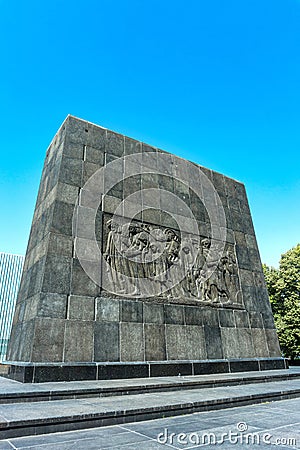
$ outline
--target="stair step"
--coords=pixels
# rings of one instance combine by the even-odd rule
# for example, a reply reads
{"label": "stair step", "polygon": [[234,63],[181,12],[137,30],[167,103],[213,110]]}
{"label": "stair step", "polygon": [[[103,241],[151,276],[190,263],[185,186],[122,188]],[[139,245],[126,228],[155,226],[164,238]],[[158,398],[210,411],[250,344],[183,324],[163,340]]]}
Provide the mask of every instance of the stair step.
{"label": "stair step", "polygon": [[282,381],[294,379],[300,379],[300,367],[287,370],[276,370],[260,372],[250,372],[193,376],[175,377],[166,377],[119,380],[109,380],[70,382],[60,382],[25,384],[3,378],[0,378],[0,404],[13,403],[47,401],[69,399],[76,399],[96,397],[105,397],[127,395],[135,395],[143,393],[150,393],[172,391],[178,391],[184,389],[205,389],[226,386],[244,385],[255,383],[263,383],[273,381]]}
{"label": "stair step", "polygon": [[192,389],[168,390],[161,392],[154,392],[131,395],[116,395],[111,397],[58,400],[54,402],[44,401],[36,402],[0,404],[0,439],[89,428],[133,422],[210,410],[214,410],[285,399],[300,397],[300,379],[292,378],[287,381],[271,381],[241,385]]}

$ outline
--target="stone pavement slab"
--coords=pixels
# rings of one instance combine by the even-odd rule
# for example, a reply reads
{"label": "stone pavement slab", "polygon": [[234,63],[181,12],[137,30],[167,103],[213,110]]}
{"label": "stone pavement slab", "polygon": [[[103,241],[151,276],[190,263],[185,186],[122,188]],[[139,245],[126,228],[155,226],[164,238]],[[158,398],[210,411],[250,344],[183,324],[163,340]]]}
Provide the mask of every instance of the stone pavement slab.
{"label": "stone pavement slab", "polygon": [[[210,448],[230,450],[255,448],[260,449],[300,449],[300,398],[289,400],[285,400],[276,402],[196,413],[188,415],[158,419],[154,420],[90,429],[0,440],[0,450],[23,449],[65,450],[69,449],[102,450],[108,449],[123,450],[165,450],[169,449],[186,450],[191,449],[196,450]],[[214,435],[216,439],[216,444],[211,443]]]}
{"label": "stone pavement slab", "polygon": [[13,403],[0,405],[0,435],[4,438],[62,431],[102,426],[120,423],[125,423],[168,416],[180,415],[198,411],[228,408],[238,405],[251,404],[300,396],[300,379],[293,379],[288,381],[279,381],[203,389],[183,389],[179,391],[153,392],[154,393],[96,398],[87,398],[67,400],[58,400],[54,402],[41,402]]}

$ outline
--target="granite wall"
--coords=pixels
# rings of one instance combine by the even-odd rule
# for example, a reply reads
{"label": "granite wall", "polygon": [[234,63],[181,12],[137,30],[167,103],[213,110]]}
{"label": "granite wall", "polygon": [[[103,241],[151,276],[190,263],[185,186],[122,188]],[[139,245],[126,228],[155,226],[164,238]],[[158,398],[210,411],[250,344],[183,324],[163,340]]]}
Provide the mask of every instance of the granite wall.
{"label": "granite wall", "polygon": [[[277,357],[281,355],[265,283],[244,185],[220,174],[178,158],[161,150],[68,115],[47,151],[29,240],[8,353],[9,361],[34,362],[79,362],[192,360]],[[207,252],[220,242],[218,263],[211,258],[213,269],[211,277],[204,275],[209,272]],[[111,244],[113,235],[117,236],[131,262],[124,266],[124,253]],[[164,274],[163,268],[181,276],[181,282],[170,285],[170,276]],[[159,258],[146,259],[156,250],[159,242],[164,248]],[[193,256],[195,248],[199,251],[190,267],[184,262],[187,255]],[[111,164],[112,170],[102,176],[100,171]],[[102,256],[95,255],[95,241]],[[194,215],[191,219],[183,202]],[[131,225],[121,221],[129,216]],[[113,219],[118,224],[112,229]]]}

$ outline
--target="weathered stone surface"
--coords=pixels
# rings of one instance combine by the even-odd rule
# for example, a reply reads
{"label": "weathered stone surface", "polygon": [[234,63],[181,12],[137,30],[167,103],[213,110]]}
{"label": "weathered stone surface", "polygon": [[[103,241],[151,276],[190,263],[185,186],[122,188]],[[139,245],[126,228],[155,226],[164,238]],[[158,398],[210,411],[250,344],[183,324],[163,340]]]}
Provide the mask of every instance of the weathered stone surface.
{"label": "weathered stone surface", "polygon": [[219,327],[218,311],[217,309],[213,309],[209,308],[203,310],[203,324],[208,327]]}
{"label": "weathered stone surface", "polygon": [[235,327],[236,325],[234,318],[234,314],[232,310],[225,309],[223,310],[219,310],[219,317],[220,327],[224,327],[227,328],[231,327]]}
{"label": "weathered stone surface", "polygon": [[277,337],[276,330],[274,329],[265,329],[266,336],[267,340],[267,344],[269,351],[269,356],[272,357],[280,356],[281,354],[280,348],[279,346],[278,339],[275,338]]}
{"label": "weathered stone surface", "polygon": [[145,361],[144,340],[143,324],[139,323],[133,323],[130,322],[126,323],[120,323],[120,357],[121,361]]}
{"label": "weathered stone surface", "polygon": [[65,330],[65,324],[63,320],[55,320],[47,318],[36,318],[35,323],[34,334],[33,338],[32,353],[30,359],[35,362],[56,362],[63,361],[64,338]]}
{"label": "weathered stone surface", "polygon": [[69,294],[70,290],[71,270],[71,259],[67,257],[61,256],[52,255],[48,255],[45,264],[45,269],[42,290],[44,292],[56,293],[61,294]]}
{"label": "weathered stone surface", "polygon": [[64,235],[51,232],[50,234],[49,232],[48,250],[48,254],[60,255],[65,256],[72,258],[73,250],[73,240],[71,236],[66,236]]}
{"label": "weathered stone surface", "polygon": [[251,330],[247,328],[239,328],[238,331],[238,338],[240,345],[240,358],[252,358],[256,356],[255,350],[253,346],[252,335],[252,330]]}
{"label": "weathered stone surface", "polygon": [[[33,346],[35,329],[35,323],[34,319],[29,321],[18,324],[20,326],[16,329],[15,336],[18,343],[15,350],[16,351],[15,356],[15,361],[23,357],[24,357],[25,361],[31,360],[35,357],[32,354],[32,350]],[[55,357],[55,351],[54,354]],[[54,345],[55,347],[55,342]]]}
{"label": "weathered stone surface", "polygon": [[165,325],[149,324],[146,323],[144,327],[145,339],[145,360],[148,361],[162,360],[166,360],[166,353],[165,330]]}
{"label": "weathered stone surface", "polygon": [[128,301],[124,300],[123,300],[121,304],[121,315],[120,320],[123,322],[142,322],[143,320],[143,306],[141,302]]}
{"label": "weathered stone surface", "polygon": [[74,209],[74,206],[78,199],[79,191],[80,188],[76,186],[64,183],[59,182],[57,185],[56,194],[56,200],[59,201],[69,204],[72,204]]}
{"label": "weathered stone surface", "polygon": [[64,319],[66,318],[67,304],[67,294],[49,293],[41,293],[37,303],[36,309],[36,315],[39,317],[55,318]]}
{"label": "weathered stone surface", "polygon": [[[26,290],[27,298],[29,298],[38,293],[42,290],[43,283],[43,279],[45,267],[49,267],[49,261],[46,266],[45,264],[45,257],[43,257],[37,261],[34,265],[29,268],[27,280],[24,281],[24,285],[26,282]],[[26,297],[23,299],[20,298],[19,302],[20,301],[24,300],[25,302]],[[23,278],[22,277],[21,284],[21,288],[22,286],[22,282]],[[56,292],[58,291],[53,291]]]}
{"label": "weathered stone surface", "polygon": [[222,346],[221,331],[222,330],[224,330],[216,326],[210,326],[205,325],[204,328],[205,338],[207,357],[209,359],[221,359],[225,356],[223,350],[224,344],[224,342]]}
{"label": "weathered stone surface", "polygon": [[163,305],[159,304],[148,303],[144,303],[143,306],[143,312],[144,322],[147,323],[160,324],[164,324],[164,310]]}
{"label": "weathered stone surface", "polygon": [[203,308],[201,308],[193,306],[188,306],[184,308],[185,312],[185,323],[188,325],[202,325],[203,323]]}
{"label": "weathered stone surface", "polygon": [[119,322],[120,318],[120,307],[119,300],[115,299],[105,298],[97,298],[96,301],[96,321],[100,321]]}
{"label": "weathered stone surface", "polygon": [[142,148],[142,143],[140,142],[125,136],[125,155],[133,154],[141,152]]}
{"label": "weathered stone surface", "polygon": [[184,324],[184,308],[183,306],[173,305],[165,305],[164,307],[165,319],[165,323],[168,324]]}
{"label": "weathered stone surface", "polygon": [[104,151],[90,146],[87,146],[85,150],[85,160],[88,162],[93,163],[99,166],[103,166],[104,164],[105,159],[105,155]]}
{"label": "weathered stone surface", "polygon": [[249,314],[250,324],[251,328],[263,328],[264,326],[262,318],[262,315],[258,312],[250,312]]}
{"label": "weathered stone surface", "polygon": [[221,328],[222,344],[223,344],[224,354],[224,358],[235,358],[233,357],[239,358],[240,353],[239,350],[238,336],[237,331],[236,329],[228,328]]}
{"label": "weathered stone surface", "polygon": [[76,186],[81,186],[82,180],[82,175],[83,161],[80,160],[67,157],[63,157],[62,160],[60,170],[59,179],[61,182]]}
{"label": "weathered stone surface", "polygon": [[[97,297],[100,291],[99,286],[92,280],[91,280],[82,267],[78,259],[73,259],[72,264],[71,293],[75,295],[92,296]],[[88,261],[86,264],[92,268],[96,267],[97,264],[92,261]]]}
{"label": "weathered stone surface", "polygon": [[[94,212],[91,208],[87,207],[81,207],[81,205],[78,209],[78,213],[76,217],[76,236],[80,238],[82,238],[91,239],[93,235],[94,237],[95,228],[93,225]],[[74,208],[73,211],[74,213]]]}
{"label": "weathered stone surface", "polygon": [[199,360],[207,358],[207,352],[206,348],[204,331],[203,327],[195,326],[185,326],[186,338],[186,343],[187,359],[192,360]]}
{"label": "weathered stone surface", "polygon": [[[245,189],[241,183],[138,141],[76,118],[69,116],[58,132],[47,152],[31,230],[14,320],[8,356],[11,360],[35,362],[116,362],[110,369],[112,378],[147,375],[147,365],[139,366],[132,364],[120,372],[118,362],[156,361],[150,372],[164,374],[192,373],[191,364],[184,362],[165,368],[170,361],[222,360],[206,367],[201,362],[193,364],[197,373],[220,369],[229,370],[229,359],[249,358],[249,367],[255,367],[255,358],[281,357]],[[107,368],[102,367],[98,378],[108,378]],[[235,361],[231,370],[238,370],[240,363]]]}
{"label": "weathered stone surface", "polygon": [[253,347],[252,334],[250,329],[244,328],[239,328],[235,329],[229,328],[222,328],[221,331],[224,355],[225,358],[250,358],[255,356],[255,351]]}
{"label": "weathered stone surface", "polygon": [[65,338],[64,347],[64,358],[65,362],[78,362],[78,360],[82,362],[87,362],[93,360],[93,353],[94,349],[93,346],[94,324],[92,321],[76,320],[70,320],[66,322]]}
{"label": "weathered stone surface", "polygon": [[93,321],[95,313],[95,299],[92,297],[82,296],[78,296],[70,295],[68,303],[68,319],[74,320],[89,321]]}
{"label": "weathered stone surface", "polygon": [[250,325],[248,312],[246,311],[234,311],[234,316],[237,328],[249,328]]}
{"label": "weathered stone surface", "polygon": [[257,357],[270,357],[269,352],[266,340],[266,337],[265,330],[261,328],[252,328],[251,333],[252,331],[252,338],[253,342],[254,352]]}
{"label": "weathered stone surface", "polygon": [[167,359],[170,360],[183,360],[188,359],[187,354],[187,346],[185,329],[179,325],[166,325],[166,337]]}
{"label": "weathered stone surface", "polygon": [[83,158],[83,145],[79,144],[81,143],[70,142],[68,139],[65,143],[63,153],[64,151],[64,156],[76,159],[82,160]]}

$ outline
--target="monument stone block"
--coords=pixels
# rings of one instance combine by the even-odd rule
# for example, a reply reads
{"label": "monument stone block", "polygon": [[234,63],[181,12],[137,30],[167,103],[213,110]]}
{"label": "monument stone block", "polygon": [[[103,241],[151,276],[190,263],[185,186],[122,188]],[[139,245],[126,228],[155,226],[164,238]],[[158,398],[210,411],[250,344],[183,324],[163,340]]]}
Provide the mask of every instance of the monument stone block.
{"label": "monument stone block", "polygon": [[284,367],[271,311],[245,188],[242,183],[146,144],[69,115],[57,133],[47,151],[30,235],[8,352],[10,376],[26,381],[119,378],[208,373]]}

